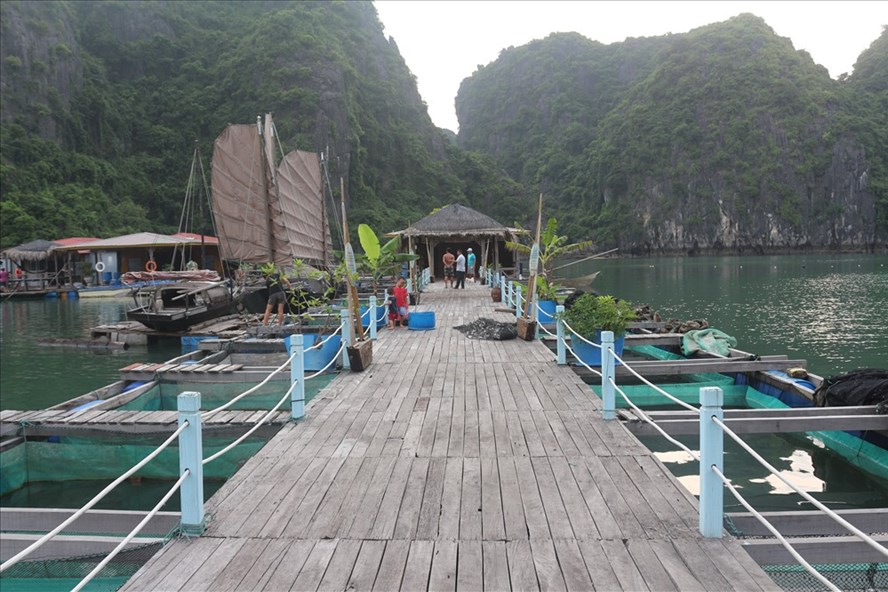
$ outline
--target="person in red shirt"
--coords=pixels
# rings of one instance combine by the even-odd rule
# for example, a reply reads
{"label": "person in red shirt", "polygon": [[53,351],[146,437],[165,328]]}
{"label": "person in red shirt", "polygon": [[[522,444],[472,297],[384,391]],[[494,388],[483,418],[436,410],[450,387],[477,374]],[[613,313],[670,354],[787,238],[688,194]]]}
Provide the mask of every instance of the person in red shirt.
{"label": "person in red shirt", "polygon": [[407,326],[409,315],[409,297],[405,280],[402,276],[398,281],[396,286],[393,291],[400,318],[400,322],[402,326]]}

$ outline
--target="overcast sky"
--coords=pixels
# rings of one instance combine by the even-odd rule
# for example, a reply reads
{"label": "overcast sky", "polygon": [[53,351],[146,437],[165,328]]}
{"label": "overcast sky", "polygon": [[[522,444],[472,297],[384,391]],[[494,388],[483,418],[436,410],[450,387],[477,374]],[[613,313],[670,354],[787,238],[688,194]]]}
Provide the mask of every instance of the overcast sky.
{"label": "overcast sky", "polygon": [[807,50],[818,64],[825,66],[834,78],[845,72],[850,73],[857,58],[881,33],[883,25],[888,24],[888,2],[822,1],[710,1],[706,2],[588,1],[505,1],[375,0],[375,4],[387,36],[394,38],[408,66],[418,80],[419,93],[428,105],[431,118],[437,126],[458,131],[454,102],[460,83],[480,66],[494,61],[502,49],[546,37],[551,33],[573,31],[606,44],[623,41],[628,37],[646,37],[685,32],[703,25],[723,21],[745,12],[760,16],[781,36],[790,38],[795,48]]}

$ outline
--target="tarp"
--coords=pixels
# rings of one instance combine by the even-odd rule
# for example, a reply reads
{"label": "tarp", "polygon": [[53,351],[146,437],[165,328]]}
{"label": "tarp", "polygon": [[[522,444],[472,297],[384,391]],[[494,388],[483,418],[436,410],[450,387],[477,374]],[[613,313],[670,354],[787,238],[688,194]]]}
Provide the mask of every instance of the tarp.
{"label": "tarp", "polygon": [[730,349],[737,346],[737,342],[736,338],[716,329],[709,328],[707,329],[695,330],[689,331],[682,336],[682,353],[686,356],[690,356],[695,354],[700,351],[711,353],[726,357],[730,355]]}

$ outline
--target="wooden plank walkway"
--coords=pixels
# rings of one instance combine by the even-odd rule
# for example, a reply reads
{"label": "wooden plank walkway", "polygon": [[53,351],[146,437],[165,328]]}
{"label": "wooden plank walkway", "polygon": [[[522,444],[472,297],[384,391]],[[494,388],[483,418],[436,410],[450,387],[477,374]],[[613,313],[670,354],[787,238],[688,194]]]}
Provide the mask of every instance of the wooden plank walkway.
{"label": "wooden plank walkway", "polygon": [[514,322],[514,316],[495,312],[488,288],[472,283],[464,290],[444,289],[440,283],[431,286],[418,310],[435,310],[437,327],[434,331],[383,330],[374,346],[374,363],[367,372],[341,374],[308,405],[305,420],[286,426],[208,501],[208,529],[202,538],[175,540],[153,557],[122,589],[127,590],[754,590],[780,590],[735,541],[704,539],[697,533],[696,501],[621,424],[600,419],[600,402],[570,369],[558,366],[542,342],[469,340],[452,327],[482,317]]}

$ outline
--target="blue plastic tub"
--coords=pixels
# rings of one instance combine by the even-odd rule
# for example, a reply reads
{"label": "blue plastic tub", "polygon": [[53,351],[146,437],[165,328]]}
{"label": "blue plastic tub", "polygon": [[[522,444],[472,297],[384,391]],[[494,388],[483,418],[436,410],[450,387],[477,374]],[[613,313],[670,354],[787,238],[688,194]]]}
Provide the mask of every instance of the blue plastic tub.
{"label": "blue plastic tub", "polygon": [[[601,349],[585,342],[578,338],[574,339],[572,337],[570,345],[574,352],[586,365],[598,367],[602,366],[602,356]],[[614,342],[614,351],[618,356],[622,356],[624,341],[624,335],[620,335]],[[597,332],[592,342],[600,344],[600,332]],[[568,362],[578,364],[575,358],[568,353]],[[615,365],[620,365],[620,362],[615,360]]]}
{"label": "blue plastic tub", "polygon": [[551,324],[555,322],[555,318],[557,302],[549,300],[542,300],[538,302],[539,310],[537,311],[538,315],[538,321],[543,324]]}
{"label": "blue plastic tub", "polygon": [[[341,343],[341,335],[337,334],[325,342],[321,348],[304,352],[304,370],[307,372],[317,372],[325,368],[332,360],[339,350]],[[329,335],[320,335],[312,333],[303,334],[303,347],[307,350],[319,341],[326,339]],[[288,353],[290,346],[290,336],[286,336],[284,340]],[[335,369],[335,364],[329,369],[331,370]]]}
{"label": "blue plastic tub", "polygon": [[420,330],[418,331],[433,330],[435,327],[435,313],[432,311],[426,311],[424,312],[412,312],[409,314],[408,325],[409,330]]}

